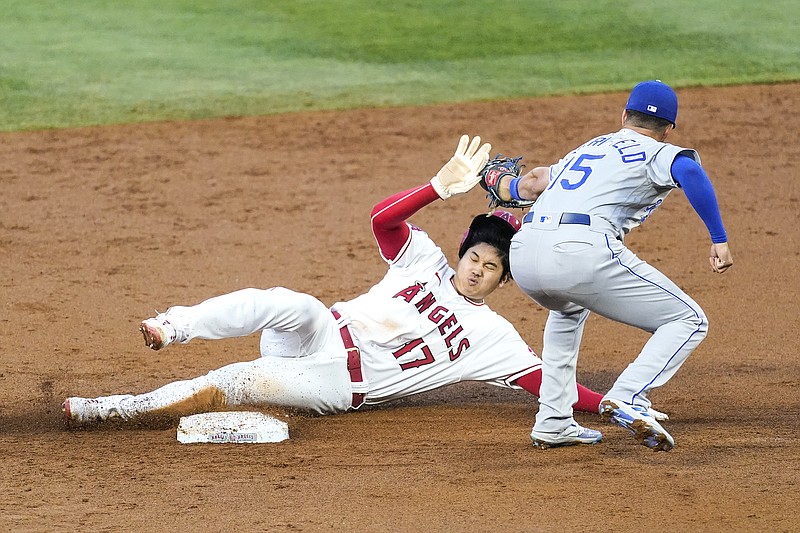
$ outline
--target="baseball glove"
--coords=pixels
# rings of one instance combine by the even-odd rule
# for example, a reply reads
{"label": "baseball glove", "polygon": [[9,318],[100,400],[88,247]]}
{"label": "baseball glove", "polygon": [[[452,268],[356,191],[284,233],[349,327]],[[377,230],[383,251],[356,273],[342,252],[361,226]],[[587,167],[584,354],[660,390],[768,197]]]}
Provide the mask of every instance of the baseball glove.
{"label": "baseball glove", "polygon": [[514,178],[518,177],[524,165],[518,164],[522,157],[512,158],[502,156],[502,154],[498,154],[497,156],[487,162],[478,175],[481,177],[480,184],[488,193],[486,197],[490,199],[489,208],[492,209],[496,207],[513,208],[526,208],[532,206],[535,201],[523,200],[516,200],[509,197],[508,201],[502,197],[499,188],[501,179],[507,176]]}

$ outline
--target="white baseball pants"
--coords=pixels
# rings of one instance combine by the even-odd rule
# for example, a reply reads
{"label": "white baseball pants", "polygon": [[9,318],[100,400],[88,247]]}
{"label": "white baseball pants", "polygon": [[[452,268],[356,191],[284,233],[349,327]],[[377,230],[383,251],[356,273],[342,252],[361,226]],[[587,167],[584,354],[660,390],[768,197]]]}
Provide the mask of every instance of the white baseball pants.
{"label": "white baseball pants", "polygon": [[219,339],[249,335],[262,330],[261,357],[256,360],[231,364],[190,380],[173,382],[151,392],[126,398],[120,402],[118,409],[125,420],[145,415],[173,417],[221,409],[232,406],[271,405],[311,410],[321,414],[343,413],[350,407],[352,396],[351,382],[346,363],[346,355],[336,323],[329,309],[314,297],[282,288],[265,289],[245,289],[209,299],[195,306],[174,306],[165,315],[178,331],[178,340],[185,344],[194,339]]}
{"label": "white baseball pants", "polygon": [[649,408],[648,391],[667,383],[707,333],[708,322],[701,308],[661,272],[641,260],[612,235],[587,225],[569,224],[538,226],[535,221],[523,225],[511,243],[510,264],[514,280],[527,295],[550,311],[544,333],[542,357],[543,374],[538,411],[534,430],[540,433],[561,433],[573,422],[571,406],[577,401],[576,365],[585,322],[591,310],[610,319],[651,332],[652,336],[635,359],[620,375],[606,397]]}

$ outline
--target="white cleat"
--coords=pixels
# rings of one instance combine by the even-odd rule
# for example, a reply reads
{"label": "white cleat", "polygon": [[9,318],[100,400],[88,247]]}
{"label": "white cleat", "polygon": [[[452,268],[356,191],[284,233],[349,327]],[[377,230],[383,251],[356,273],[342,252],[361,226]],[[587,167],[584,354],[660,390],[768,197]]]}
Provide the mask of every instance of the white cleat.
{"label": "white cleat", "polygon": [[139,329],[143,336],[145,344],[153,350],[159,350],[167,346],[176,340],[177,334],[175,327],[167,320],[163,314],[160,314],[153,318],[149,318],[141,322]]}
{"label": "white cleat", "polygon": [[603,419],[609,422],[614,423],[627,430],[633,435],[640,444],[656,451],[670,451],[674,446],[674,439],[648,412],[645,408],[628,404],[618,400],[606,399],[601,402],[599,411]]}
{"label": "white cleat", "polygon": [[62,411],[66,426],[71,428],[96,425],[111,419],[120,419],[119,402],[124,399],[131,398],[131,395],[113,395],[99,398],[91,398],[71,397],[66,399],[62,405]]}
{"label": "white cleat", "polygon": [[580,444],[596,444],[602,440],[602,433],[598,431],[583,427],[574,422],[563,432],[559,434],[551,434],[539,433],[532,429],[531,436],[532,443],[534,447],[543,449]]}

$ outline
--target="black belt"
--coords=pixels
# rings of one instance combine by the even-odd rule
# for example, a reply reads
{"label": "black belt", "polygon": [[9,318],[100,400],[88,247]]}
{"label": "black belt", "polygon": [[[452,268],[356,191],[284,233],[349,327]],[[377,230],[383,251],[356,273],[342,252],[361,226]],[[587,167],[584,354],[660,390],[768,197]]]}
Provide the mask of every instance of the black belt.
{"label": "black belt", "polygon": [[[591,220],[590,215],[582,213],[563,212],[558,223],[563,224],[591,225]],[[529,211],[523,218],[523,224],[528,223],[533,221],[535,216],[533,211]]]}
{"label": "black belt", "polygon": [[[339,331],[347,353],[347,367],[352,383],[359,383],[363,382],[363,377],[361,369],[361,361],[359,348],[355,346],[349,327],[345,324],[340,327]],[[365,393],[352,393],[352,408],[358,408],[365,402]],[[341,317],[340,313],[331,307],[331,312],[334,318],[338,321]]]}

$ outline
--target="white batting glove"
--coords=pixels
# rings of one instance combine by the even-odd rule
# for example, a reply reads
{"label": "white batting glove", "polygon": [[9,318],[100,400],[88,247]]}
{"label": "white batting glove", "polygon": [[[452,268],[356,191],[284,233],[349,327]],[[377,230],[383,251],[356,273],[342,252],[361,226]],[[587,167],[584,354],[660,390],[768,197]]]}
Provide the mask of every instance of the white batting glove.
{"label": "white batting glove", "polygon": [[452,196],[465,193],[472,189],[480,180],[478,173],[485,165],[488,160],[492,145],[486,143],[479,147],[481,138],[476,135],[470,143],[468,135],[462,135],[454,155],[439,171],[430,181],[437,194],[443,199],[447,199]]}

